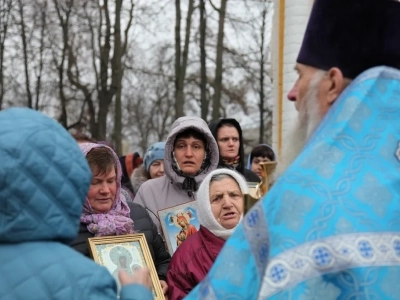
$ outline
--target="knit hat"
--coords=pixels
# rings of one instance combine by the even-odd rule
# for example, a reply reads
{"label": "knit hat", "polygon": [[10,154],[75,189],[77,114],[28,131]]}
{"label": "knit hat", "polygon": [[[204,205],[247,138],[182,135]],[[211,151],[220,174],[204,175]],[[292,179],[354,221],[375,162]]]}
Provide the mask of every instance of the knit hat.
{"label": "knit hat", "polygon": [[211,208],[209,191],[210,187],[210,182],[211,178],[215,175],[221,174],[225,174],[233,177],[238,184],[243,195],[248,193],[248,186],[246,181],[242,175],[236,171],[224,168],[215,170],[208,174],[202,182],[198,190],[197,195],[197,207],[199,223],[210,231],[215,235],[223,239],[227,239],[234,231],[236,227],[229,229],[224,228],[215,218],[212,212]]}
{"label": "knit hat", "polygon": [[148,172],[151,165],[154,161],[159,160],[164,160],[164,156],[165,142],[157,142],[150,146],[147,150],[144,156],[144,160],[143,160],[145,167],[146,171]]}

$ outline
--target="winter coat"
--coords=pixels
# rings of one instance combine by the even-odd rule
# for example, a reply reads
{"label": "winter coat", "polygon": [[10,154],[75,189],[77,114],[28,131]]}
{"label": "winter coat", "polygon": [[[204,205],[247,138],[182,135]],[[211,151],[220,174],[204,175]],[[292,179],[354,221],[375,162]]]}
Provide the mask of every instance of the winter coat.
{"label": "winter coat", "polygon": [[[233,125],[237,130],[239,134],[239,142],[240,140],[239,153],[240,159],[238,165],[234,169],[240,173],[244,176],[247,182],[259,182],[260,180],[258,176],[252,171],[245,168],[245,160],[243,140],[242,130],[240,124],[234,119],[219,119],[209,123],[209,127],[215,139],[218,140],[217,134],[219,128],[223,125],[228,123]],[[222,157],[219,157],[218,167],[225,168],[223,167],[232,169],[232,167],[224,164]]]}
{"label": "winter coat", "polygon": [[203,226],[200,226],[200,230],[191,236],[183,243],[177,249],[172,258],[167,275],[167,280],[169,288],[169,299],[173,300],[182,299],[205,277],[223,246],[225,242],[225,240],[216,236]]}
{"label": "winter coat", "polygon": [[[158,178],[148,180],[141,185],[138,192],[135,196],[134,202],[143,205],[149,212],[158,229],[161,233],[160,223],[158,217],[158,211],[161,210],[195,200],[195,193],[202,180],[206,177],[208,173],[217,168],[219,156],[218,147],[216,142],[204,120],[197,117],[181,117],[174,122],[166,142],[165,148],[164,169],[166,175]],[[196,188],[195,190],[185,189],[183,184],[186,177],[177,174],[172,167],[173,161],[173,152],[175,139],[178,134],[190,128],[195,129],[204,135],[207,144],[206,146],[207,160],[209,160],[209,165],[199,174],[193,178]]]}
{"label": "winter coat", "polygon": [[[61,299],[59,300],[117,299],[117,284],[106,268],[99,265],[70,248],[67,244],[76,237],[81,213],[92,175],[87,163],[77,144],[70,135],[60,124],[38,112],[24,108],[14,108],[0,112],[0,241],[0,299],[24,300]],[[129,285],[122,287],[120,299],[153,299],[151,291],[141,285]]]}
{"label": "winter coat", "polygon": [[144,164],[142,164],[142,165],[134,170],[131,177],[131,185],[133,189],[134,194],[138,194],[137,193],[141,185],[145,182],[150,179],[149,175],[145,168]]}
{"label": "winter coat", "polygon": [[[213,214],[210,199],[210,183],[213,176],[223,175],[227,175],[233,178],[238,185],[243,195],[248,192],[248,188],[247,183],[241,174],[231,169],[222,168],[213,171],[208,174],[201,184],[197,192],[197,215],[200,225],[200,230],[191,236],[183,243],[178,247],[172,258],[167,275],[169,287],[169,295],[170,299],[181,299],[186,295],[205,277],[212,265],[225,242],[235,230],[241,219],[241,216],[236,226],[228,229],[223,227],[217,220]],[[224,213],[231,212],[239,212],[234,207],[229,205],[225,207]]]}
{"label": "winter coat", "polygon": [[[134,222],[134,227],[135,233],[144,233],[158,276],[160,280],[166,280],[166,274],[171,257],[169,253],[165,248],[165,245],[161,236],[157,233],[157,229],[145,208],[135,203],[127,202],[130,209],[130,216]],[[89,257],[89,251],[87,243],[88,238],[95,236],[90,232],[88,231],[87,226],[81,223],[80,225],[78,237],[69,245],[79,252]]]}

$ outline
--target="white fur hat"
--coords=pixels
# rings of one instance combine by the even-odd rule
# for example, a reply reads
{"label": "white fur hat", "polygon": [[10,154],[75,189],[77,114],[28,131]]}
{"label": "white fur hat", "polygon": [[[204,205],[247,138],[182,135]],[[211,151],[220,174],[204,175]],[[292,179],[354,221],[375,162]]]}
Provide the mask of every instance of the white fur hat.
{"label": "white fur hat", "polygon": [[224,168],[222,168],[213,171],[207,175],[201,184],[197,192],[197,207],[199,222],[200,224],[209,230],[215,235],[221,238],[226,239],[232,234],[236,227],[231,229],[227,229],[218,223],[213,214],[211,208],[209,191],[210,183],[211,178],[215,175],[221,174],[225,174],[230,176],[234,178],[238,184],[241,190],[242,194],[248,193],[248,186],[246,181],[242,175],[236,171]]}

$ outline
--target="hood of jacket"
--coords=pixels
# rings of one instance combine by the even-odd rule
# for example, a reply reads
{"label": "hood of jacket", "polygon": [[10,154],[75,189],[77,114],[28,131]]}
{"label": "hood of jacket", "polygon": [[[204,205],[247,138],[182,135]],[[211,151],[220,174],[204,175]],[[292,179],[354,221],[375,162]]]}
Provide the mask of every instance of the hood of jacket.
{"label": "hood of jacket", "polygon": [[72,136],[57,122],[36,111],[25,108],[13,108],[0,112],[0,239],[0,243],[18,243],[32,241],[59,241],[67,243],[74,239],[78,232],[79,220],[91,179],[91,172],[86,160]]}
{"label": "hood of jacket", "polygon": [[132,174],[131,179],[131,184],[133,188],[135,195],[143,183],[150,179],[148,173],[145,168],[144,164],[142,164],[142,165],[135,169]]}
{"label": "hood of jacket", "polygon": [[166,176],[175,184],[182,185],[186,177],[180,175],[175,172],[172,166],[174,162],[173,155],[175,138],[178,134],[188,129],[194,129],[204,136],[207,144],[206,149],[207,158],[210,158],[210,164],[201,173],[194,177],[195,182],[199,185],[209,172],[213,171],[218,167],[219,155],[218,146],[206,122],[200,118],[191,116],[179,117],[173,124],[170,132],[167,138],[165,146],[165,151],[164,168]]}
{"label": "hood of jacket", "polygon": [[[220,119],[212,121],[208,125],[216,141],[218,140],[217,136],[218,130],[221,127],[225,124],[232,124],[237,130],[239,134],[239,142],[240,140],[239,152],[238,154],[240,157],[239,163],[235,169],[242,174],[243,174],[245,166],[244,162],[245,160],[244,156],[244,152],[243,139],[241,126],[237,120],[231,118],[227,118],[225,119]],[[221,167],[227,167],[224,163],[221,156],[219,156],[219,161],[218,165]]]}

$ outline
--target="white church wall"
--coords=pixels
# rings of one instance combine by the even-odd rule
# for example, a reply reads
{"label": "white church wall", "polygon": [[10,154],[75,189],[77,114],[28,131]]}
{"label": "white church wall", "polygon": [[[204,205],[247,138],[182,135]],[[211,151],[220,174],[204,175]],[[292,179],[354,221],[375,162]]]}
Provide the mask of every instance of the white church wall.
{"label": "white church wall", "polygon": [[313,2],[312,0],[274,0],[274,13],[272,39],[272,49],[273,85],[274,104],[273,125],[273,147],[281,159],[282,151],[287,143],[291,143],[288,139],[289,130],[294,123],[297,116],[293,102],[287,100],[287,94],[291,89],[297,78],[297,73],[293,70],[303,37]]}

